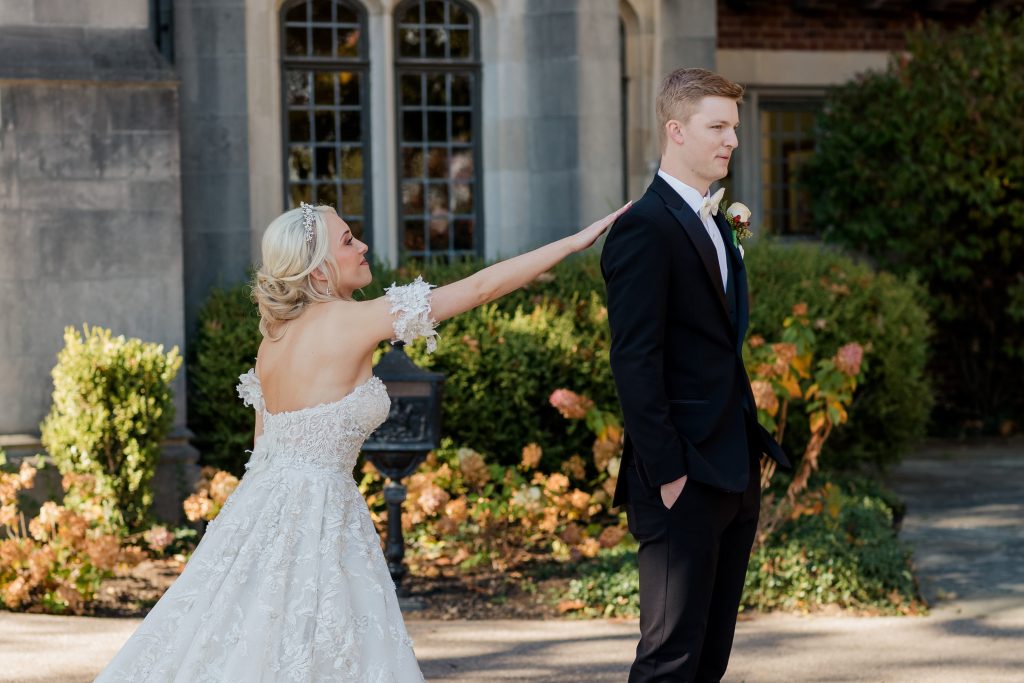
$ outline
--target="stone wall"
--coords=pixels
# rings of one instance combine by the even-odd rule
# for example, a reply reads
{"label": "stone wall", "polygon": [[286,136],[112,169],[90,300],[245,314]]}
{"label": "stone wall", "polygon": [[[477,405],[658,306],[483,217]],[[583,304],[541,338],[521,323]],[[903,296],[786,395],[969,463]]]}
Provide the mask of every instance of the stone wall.
{"label": "stone wall", "polygon": [[149,21],[148,0],[1,0],[0,5],[0,26],[33,26],[120,29],[146,29]]}
{"label": "stone wall", "polygon": [[[50,407],[51,371],[65,326],[101,325],[120,333],[171,346],[184,347],[183,268],[179,146],[178,84],[174,73],[155,50],[137,8],[146,2],[4,2],[0,22],[0,348],[0,440],[12,454],[38,450],[38,425]],[[183,437],[186,418],[184,372],[174,384],[176,399],[175,432],[161,467],[172,490],[195,459]],[[162,517],[175,517],[177,502],[162,496]],[[93,28],[118,21],[131,24],[129,28]]]}

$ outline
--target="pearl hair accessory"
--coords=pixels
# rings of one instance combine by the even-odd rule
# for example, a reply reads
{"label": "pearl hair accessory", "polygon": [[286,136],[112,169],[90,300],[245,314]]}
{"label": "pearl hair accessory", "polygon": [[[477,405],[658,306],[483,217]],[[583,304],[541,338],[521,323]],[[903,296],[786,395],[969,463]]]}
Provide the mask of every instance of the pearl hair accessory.
{"label": "pearl hair accessory", "polygon": [[303,213],[303,224],[305,231],[305,240],[307,243],[312,242],[314,236],[315,214],[315,210],[314,206],[300,201],[300,206]]}

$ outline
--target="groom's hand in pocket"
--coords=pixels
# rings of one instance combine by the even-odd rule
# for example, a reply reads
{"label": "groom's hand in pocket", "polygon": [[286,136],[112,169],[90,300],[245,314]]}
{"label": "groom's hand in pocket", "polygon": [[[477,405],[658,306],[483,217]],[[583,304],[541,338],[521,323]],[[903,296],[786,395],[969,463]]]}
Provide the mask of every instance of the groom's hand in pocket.
{"label": "groom's hand in pocket", "polygon": [[661,499],[667,509],[671,509],[674,505],[681,494],[687,482],[687,476],[683,475],[680,479],[661,485],[660,490]]}

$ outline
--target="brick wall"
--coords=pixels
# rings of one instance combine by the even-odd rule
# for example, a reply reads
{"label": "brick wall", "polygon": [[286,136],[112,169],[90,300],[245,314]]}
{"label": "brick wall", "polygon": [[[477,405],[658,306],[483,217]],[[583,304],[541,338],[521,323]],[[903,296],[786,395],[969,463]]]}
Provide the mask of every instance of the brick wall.
{"label": "brick wall", "polygon": [[[923,14],[913,8],[922,4],[895,0],[880,2],[828,2],[820,0],[718,0],[718,49],[813,50],[899,50],[905,47],[904,34],[925,20],[935,20],[951,26],[968,23],[976,17],[983,3],[956,1],[948,3],[941,14]],[[878,5],[878,9],[867,9],[873,5]]]}

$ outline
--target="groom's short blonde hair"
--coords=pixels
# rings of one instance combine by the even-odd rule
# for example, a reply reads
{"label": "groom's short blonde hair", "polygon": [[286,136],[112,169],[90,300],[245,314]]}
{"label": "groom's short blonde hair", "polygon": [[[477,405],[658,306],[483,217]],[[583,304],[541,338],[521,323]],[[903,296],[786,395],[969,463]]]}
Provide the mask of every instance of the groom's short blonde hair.
{"label": "groom's short blonde hair", "polygon": [[659,131],[660,150],[665,151],[667,139],[665,127],[668,121],[677,120],[685,124],[692,115],[695,107],[703,98],[711,96],[725,97],[740,102],[744,92],[744,87],[713,72],[700,68],[685,68],[675,70],[666,77],[657,96],[656,107]]}

